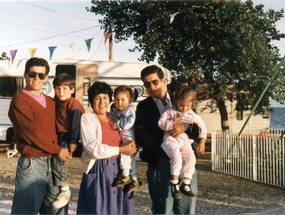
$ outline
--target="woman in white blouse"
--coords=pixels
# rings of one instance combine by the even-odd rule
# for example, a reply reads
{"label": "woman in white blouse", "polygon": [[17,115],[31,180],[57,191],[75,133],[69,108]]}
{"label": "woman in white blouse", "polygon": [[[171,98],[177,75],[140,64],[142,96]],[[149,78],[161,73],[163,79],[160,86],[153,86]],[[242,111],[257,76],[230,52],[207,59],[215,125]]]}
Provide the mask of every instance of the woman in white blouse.
{"label": "woman in white blouse", "polygon": [[118,174],[119,166],[118,157],[119,153],[130,155],[136,153],[137,149],[134,142],[126,142],[124,146],[121,146],[121,138],[118,130],[113,130],[113,121],[107,111],[112,100],[112,90],[110,86],[103,82],[96,82],[88,89],[88,98],[94,111],[90,113],[83,114],[81,121],[81,140],[83,147],[83,151],[81,160],[85,165],[84,172],[80,188],[78,201],[77,214],[135,214],[134,207],[133,193],[127,193],[124,187],[118,188],[113,185],[114,181]]}

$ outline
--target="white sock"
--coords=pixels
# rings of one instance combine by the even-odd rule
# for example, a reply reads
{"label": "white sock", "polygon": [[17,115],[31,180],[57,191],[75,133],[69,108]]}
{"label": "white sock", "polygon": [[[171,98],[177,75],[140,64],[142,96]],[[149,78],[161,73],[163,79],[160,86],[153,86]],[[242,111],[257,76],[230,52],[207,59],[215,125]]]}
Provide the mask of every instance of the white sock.
{"label": "white sock", "polygon": [[70,190],[70,188],[68,184],[67,186],[63,187],[61,187],[61,192],[64,193]]}
{"label": "white sock", "polygon": [[187,192],[191,190],[190,187],[191,180],[189,179],[183,179],[183,183],[186,185],[187,185],[189,186],[184,186],[184,190]]}
{"label": "white sock", "polygon": [[122,174],[126,176],[129,176],[129,171],[130,173],[129,169],[122,169]]}
{"label": "white sock", "polygon": [[171,183],[174,184],[178,184],[179,180],[171,180]]}
{"label": "white sock", "polygon": [[189,185],[191,183],[191,179],[183,179],[183,183],[187,185]]}

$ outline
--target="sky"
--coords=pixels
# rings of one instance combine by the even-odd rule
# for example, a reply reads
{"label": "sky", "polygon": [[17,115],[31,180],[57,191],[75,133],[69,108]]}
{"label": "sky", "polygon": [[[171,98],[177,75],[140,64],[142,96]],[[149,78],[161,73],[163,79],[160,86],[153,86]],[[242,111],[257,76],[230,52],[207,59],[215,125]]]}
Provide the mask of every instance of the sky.
{"label": "sky", "polygon": [[[56,59],[69,58],[89,60],[105,61],[109,61],[109,49],[108,42],[104,47],[104,31],[98,22],[99,17],[92,13],[87,11],[86,8],[91,6],[91,0],[82,0],[72,1],[66,0],[58,1],[54,0],[46,1],[15,0],[5,1],[0,0],[0,55],[4,50],[11,58],[10,50],[18,50],[14,59],[28,59],[31,57],[29,49],[36,49],[34,57],[41,57],[49,59],[50,55],[49,47],[56,47],[51,58]],[[120,62],[139,62],[140,52],[131,53],[127,50],[134,47],[135,44],[131,37],[129,40],[118,43],[113,43],[113,61]],[[285,7],[285,1],[281,0],[253,0],[254,5],[263,4],[266,12],[269,9],[279,10]],[[280,49],[281,56],[285,56],[285,39],[273,43]],[[285,33],[285,18],[283,18],[275,25],[280,32]],[[91,44],[89,52],[88,50],[85,41],[93,38]],[[271,100],[271,106],[281,106],[276,102]],[[74,54],[69,46],[74,43]],[[153,63],[157,63],[156,59]]]}

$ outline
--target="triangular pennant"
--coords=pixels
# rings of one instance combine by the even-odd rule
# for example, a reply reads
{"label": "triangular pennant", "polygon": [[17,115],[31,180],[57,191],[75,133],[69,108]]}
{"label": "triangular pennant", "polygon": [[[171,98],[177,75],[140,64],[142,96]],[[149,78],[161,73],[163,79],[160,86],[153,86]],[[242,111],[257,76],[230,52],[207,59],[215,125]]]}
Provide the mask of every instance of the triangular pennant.
{"label": "triangular pennant", "polygon": [[157,20],[151,20],[153,21],[146,22],[147,27],[147,31],[148,30],[152,23],[156,21]]}
{"label": "triangular pennant", "polygon": [[104,44],[105,45],[107,41],[112,34],[112,32],[110,33],[104,34],[105,39]]}
{"label": "triangular pennant", "polygon": [[34,57],[36,50],[36,48],[31,48],[33,49],[29,49],[29,51],[32,59]]}
{"label": "triangular pennant", "polygon": [[10,54],[12,59],[12,65],[15,58],[16,54],[18,50],[10,50]]}
{"label": "triangular pennant", "polygon": [[130,28],[134,28],[136,26],[131,26],[123,28],[123,32],[124,31]]}
{"label": "triangular pennant", "polygon": [[88,52],[89,52],[91,47],[91,43],[93,39],[93,38],[89,39],[86,39],[85,41],[87,48]]}
{"label": "triangular pennant", "polygon": [[69,44],[69,46],[73,55],[74,58],[74,55],[75,43],[71,44]]}
{"label": "triangular pennant", "polygon": [[52,57],[54,50],[58,47],[56,46],[52,46],[54,47],[49,47],[50,55],[50,59],[51,61]]}
{"label": "triangular pennant", "polygon": [[175,16],[181,12],[176,12],[178,13],[171,14],[170,17],[170,25],[173,21]]}

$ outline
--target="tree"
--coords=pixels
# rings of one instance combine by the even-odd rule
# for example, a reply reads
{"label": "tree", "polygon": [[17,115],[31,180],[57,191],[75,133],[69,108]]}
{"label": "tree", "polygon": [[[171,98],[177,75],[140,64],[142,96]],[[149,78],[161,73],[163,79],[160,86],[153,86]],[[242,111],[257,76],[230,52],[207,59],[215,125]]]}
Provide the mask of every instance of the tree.
{"label": "tree", "polygon": [[7,55],[7,53],[3,51],[1,57],[0,55],[0,60],[5,60],[10,59]]}
{"label": "tree", "polygon": [[[137,45],[130,51],[144,51],[139,60],[149,62],[155,59],[157,55],[160,64],[171,70],[175,78],[186,81],[200,93],[204,95],[214,103],[216,103],[221,115],[221,125],[223,130],[229,130],[227,110],[225,104],[226,99],[237,100],[236,110],[251,110],[258,99],[280,60],[279,49],[271,44],[273,40],[279,40],[285,36],[276,29],[275,23],[283,17],[283,8],[279,11],[270,10],[264,13],[263,5],[254,6],[251,0],[244,2],[230,0],[228,1],[149,1],[92,1],[92,6],[87,10],[105,16],[101,21],[103,27],[107,32],[110,22],[116,43],[133,36]],[[255,112],[261,113],[269,109],[269,97],[282,102],[285,98],[284,73],[283,68],[270,87]],[[155,20],[147,31],[145,22]],[[171,24],[170,15],[178,12]],[[124,31],[123,28],[133,26]]]}

